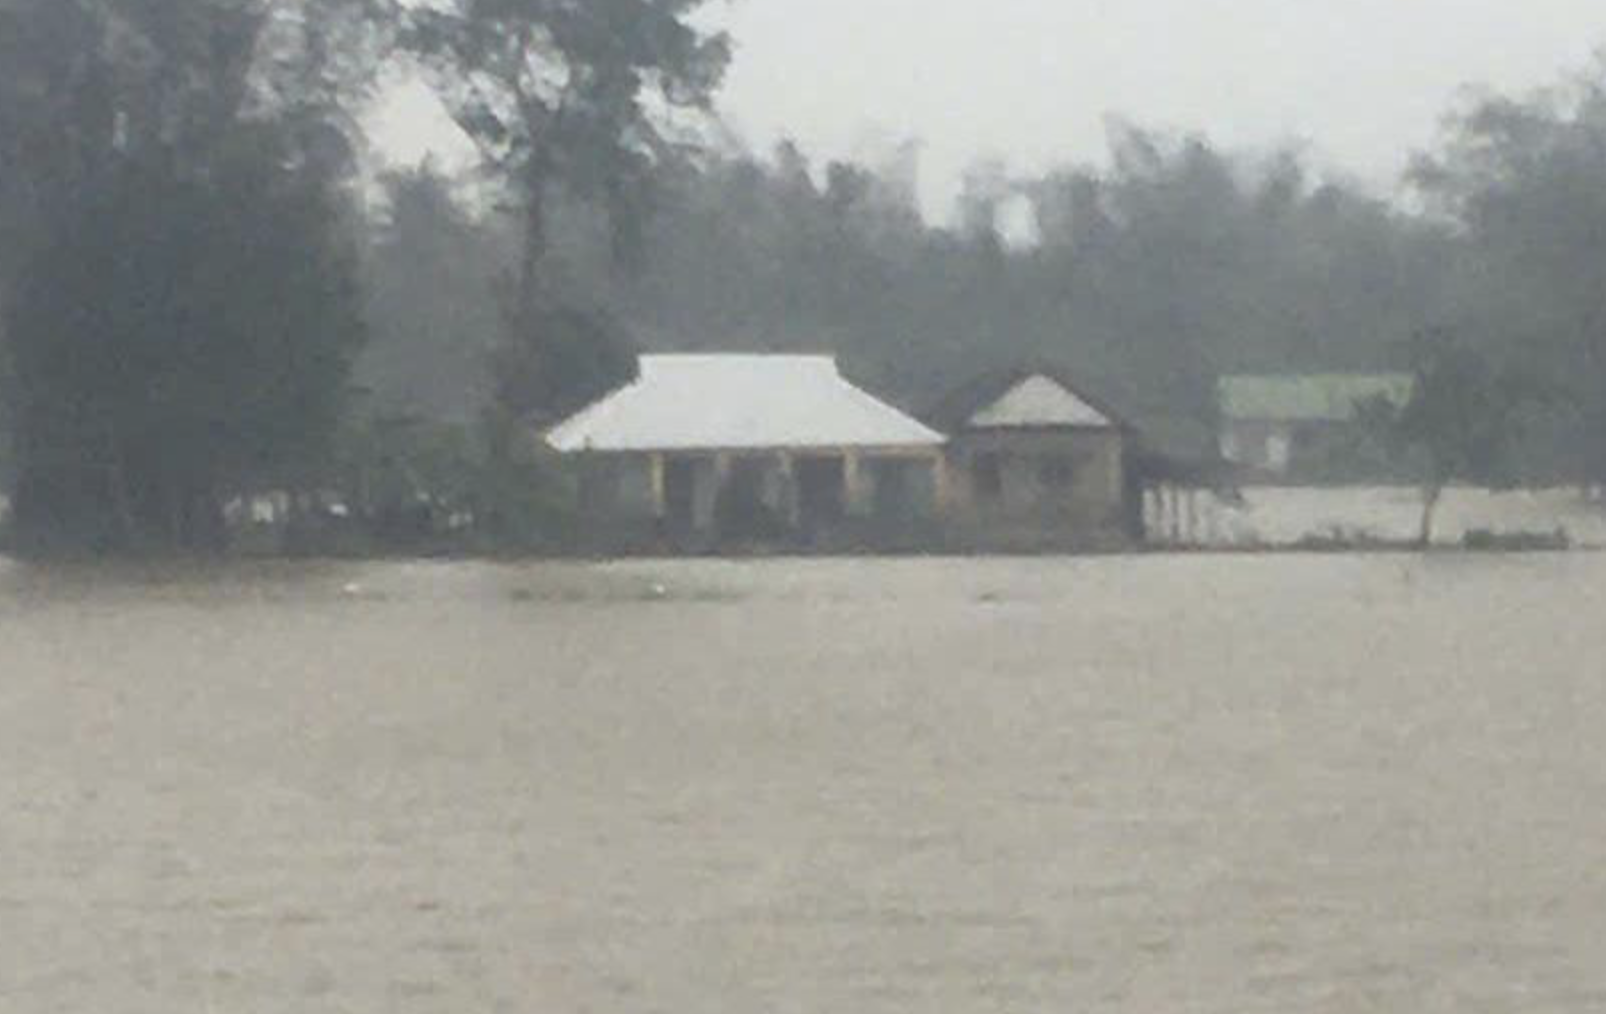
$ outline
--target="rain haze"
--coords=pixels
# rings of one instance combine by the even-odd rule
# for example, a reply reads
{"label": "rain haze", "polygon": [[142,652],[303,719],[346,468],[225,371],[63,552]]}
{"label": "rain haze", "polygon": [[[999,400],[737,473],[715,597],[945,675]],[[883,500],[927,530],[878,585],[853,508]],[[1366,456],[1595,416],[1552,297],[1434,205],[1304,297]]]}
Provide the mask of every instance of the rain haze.
{"label": "rain haze", "polygon": [[[1260,148],[1290,142],[1307,145],[1320,161],[1358,176],[1379,192],[1392,192],[1412,153],[1430,144],[1463,88],[1519,92],[1556,85],[1559,71],[1584,68],[1606,42],[1606,6],[1585,0],[1468,3],[1455,0],[1353,0],[1332,4],[1277,0],[994,0],[981,17],[974,4],[940,0],[719,0],[704,17],[733,34],[737,55],[718,100],[719,111],[748,143],[762,150],[788,137],[823,155],[876,160],[909,139],[921,142],[924,202],[931,213],[946,216],[967,167],[992,158],[1025,171],[1105,159],[1109,115],[1171,130],[1200,132],[1234,147]],[[431,150],[457,152],[450,129],[421,90],[411,90],[384,112],[382,138],[393,157],[412,160]]]}
{"label": "rain haze", "polygon": [[1606,1012],[1606,63],[1600,2],[1383,0],[0,0],[0,1012],[790,1012],[863,1013]]}

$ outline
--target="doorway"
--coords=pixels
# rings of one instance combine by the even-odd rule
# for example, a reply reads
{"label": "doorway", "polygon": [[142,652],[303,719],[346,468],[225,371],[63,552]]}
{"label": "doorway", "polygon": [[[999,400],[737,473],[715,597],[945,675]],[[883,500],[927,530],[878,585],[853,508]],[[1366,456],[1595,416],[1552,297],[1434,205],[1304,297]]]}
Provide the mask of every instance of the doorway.
{"label": "doorway", "polygon": [[665,515],[664,521],[667,532],[671,537],[682,538],[693,534],[697,527],[697,461],[687,458],[671,458],[665,462],[664,473]]}
{"label": "doorway", "polygon": [[844,459],[838,456],[801,458],[796,462],[796,470],[800,527],[804,535],[811,538],[841,523],[846,514],[846,471]]}

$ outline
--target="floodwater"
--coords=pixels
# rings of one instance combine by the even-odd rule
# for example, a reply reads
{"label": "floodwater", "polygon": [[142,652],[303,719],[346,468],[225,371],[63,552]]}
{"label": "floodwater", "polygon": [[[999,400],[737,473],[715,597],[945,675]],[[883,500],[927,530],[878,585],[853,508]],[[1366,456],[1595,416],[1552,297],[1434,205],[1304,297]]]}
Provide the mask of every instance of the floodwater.
{"label": "floodwater", "polygon": [[5,1012],[573,1012],[1558,1011],[1606,1009],[1606,556],[1218,557],[1019,561],[648,563],[607,566],[372,565],[123,573],[0,566],[0,1004]]}
{"label": "floodwater", "polygon": [[[1154,526],[1158,538],[1177,535],[1185,542],[1219,548],[1238,546],[1290,546],[1312,538],[1355,538],[1397,543],[1413,542],[1421,532],[1422,498],[1420,490],[1404,487],[1349,487],[1343,488],[1249,487],[1231,502],[1200,494],[1185,520]],[[1470,488],[1446,489],[1435,517],[1435,543],[1442,545],[1460,544],[1468,533],[1479,531],[1508,535],[1564,533],[1575,546],[1606,548],[1606,516],[1601,497],[1572,489],[1490,491]]]}

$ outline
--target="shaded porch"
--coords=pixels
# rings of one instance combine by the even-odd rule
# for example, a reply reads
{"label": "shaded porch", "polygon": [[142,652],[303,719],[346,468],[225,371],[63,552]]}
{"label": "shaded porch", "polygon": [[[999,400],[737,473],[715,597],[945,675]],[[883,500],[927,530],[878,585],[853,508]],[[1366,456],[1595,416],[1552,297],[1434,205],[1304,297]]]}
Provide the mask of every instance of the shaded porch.
{"label": "shaded porch", "polygon": [[927,533],[940,516],[945,494],[944,460],[938,449],[873,449],[698,451],[587,455],[580,465],[582,507],[589,519],[616,533],[635,531],[635,540],[671,550],[710,550],[745,546],[817,549],[875,548],[901,545]]}

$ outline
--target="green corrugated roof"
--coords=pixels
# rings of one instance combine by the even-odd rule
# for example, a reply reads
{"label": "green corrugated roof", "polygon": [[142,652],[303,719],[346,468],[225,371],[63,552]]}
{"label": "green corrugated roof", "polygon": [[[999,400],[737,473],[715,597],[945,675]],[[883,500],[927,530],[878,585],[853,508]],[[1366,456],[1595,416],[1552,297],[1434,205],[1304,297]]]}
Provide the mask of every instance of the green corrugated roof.
{"label": "green corrugated roof", "polygon": [[1231,420],[1253,420],[1291,422],[1343,422],[1354,418],[1356,404],[1382,397],[1400,407],[1409,401],[1415,387],[1409,374],[1314,374],[1308,375],[1224,377],[1219,381],[1219,404],[1224,417]]}

